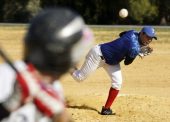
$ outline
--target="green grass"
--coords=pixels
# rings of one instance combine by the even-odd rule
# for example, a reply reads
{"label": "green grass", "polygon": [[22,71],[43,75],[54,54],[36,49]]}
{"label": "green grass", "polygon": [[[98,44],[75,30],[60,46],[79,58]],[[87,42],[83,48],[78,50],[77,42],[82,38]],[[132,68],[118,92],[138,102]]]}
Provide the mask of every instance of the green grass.
{"label": "green grass", "polygon": [[26,24],[6,24],[0,23],[0,30],[4,29],[5,30],[21,30],[29,28],[28,27],[28,25]]}
{"label": "green grass", "polygon": [[[94,32],[95,37],[96,41],[96,43],[98,43],[107,42],[115,39],[118,38],[119,33],[126,30],[129,30],[134,29],[132,30],[140,31],[141,27],[131,26],[133,27],[127,26],[129,27],[116,27],[112,26],[108,27],[110,26],[104,27],[94,27],[92,26],[91,28]],[[156,43],[170,43],[170,28],[164,27],[156,27],[155,30],[156,30],[156,34],[158,38],[158,40],[153,42]]]}
{"label": "green grass", "polygon": [[[133,29],[137,31],[140,31],[141,27],[142,26],[91,26],[89,27],[93,30],[95,38],[96,43],[101,43],[110,41],[115,39],[118,38],[119,33],[123,31]],[[162,27],[156,26],[158,27],[155,27],[156,32],[158,39],[158,40],[153,43],[170,43],[170,28],[165,27],[167,26]],[[23,31],[21,30],[25,31],[28,27],[28,25],[26,24],[0,24],[0,29],[1,33],[0,34],[3,34],[3,31],[8,31],[8,29],[11,33],[12,35],[12,32],[17,31]]]}

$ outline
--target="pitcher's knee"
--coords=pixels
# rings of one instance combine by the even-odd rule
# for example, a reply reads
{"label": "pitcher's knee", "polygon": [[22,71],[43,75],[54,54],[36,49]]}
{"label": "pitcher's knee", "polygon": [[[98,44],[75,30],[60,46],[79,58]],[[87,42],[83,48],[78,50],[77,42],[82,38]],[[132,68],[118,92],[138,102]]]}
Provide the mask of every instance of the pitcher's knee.
{"label": "pitcher's knee", "polygon": [[121,83],[112,83],[111,86],[113,89],[120,90],[122,85]]}
{"label": "pitcher's knee", "polygon": [[72,76],[74,80],[79,81],[79,82],[85,80],[87,78],[85,76],[81,74],[79,70],[75,70],[77,71],[73,72]]}

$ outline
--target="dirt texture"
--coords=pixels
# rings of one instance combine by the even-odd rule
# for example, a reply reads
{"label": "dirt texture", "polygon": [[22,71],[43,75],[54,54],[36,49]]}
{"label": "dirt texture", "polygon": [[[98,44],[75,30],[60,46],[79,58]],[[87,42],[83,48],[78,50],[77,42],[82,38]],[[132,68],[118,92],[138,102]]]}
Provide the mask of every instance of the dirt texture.
{"label": "dirt texture", "polygon": [[[121,66],[123,78],[123,85],[118,97],[114,102],[111,108],[112,108],[115,113],[116,111],[116,115],[107,116],[103,116],[99,114],[103,105],[104,105],[107,98],[110,85],[110,80],[108,76],[105,71],[101,68],[96,71],[89,76],[84,82],[78,83],[72,79],[71,75],[66,75],[62,80],[65,92],[65,95],[68,102],[68,110],[72,118],[77,122],[169,122],[170,120],[170,49],[170,44],[153,44],[154,52],[150,55],[141,60],[138,56],[132,65],[125,66],[122,61]],[[80,67],[82,63],[78,66]]]}
{"label": "dirt texture", "polygon": [[[102,68],[91,74],[84,82],[78,83],[72,79],[72,77],[68,74],[64,76],[61,80],[64,88],[66,98],[68,105],[67,109],[72,119],[76,122],[170,122],[170,44],[169,37],[163,38],[167,35],[169,35],[168,32],[159,32],[160,41],[156,42],[153,42],[151,46],[155,49],[152,54],[141,60],[138,56],[135,60],[131,65],[127,66],[124,65],[122,61],[121,66],[123,78],[123,83],[122,88],[117,98],[114,102],[111,108],[117,115],[103,116],[99,114],[103,105],[105,104],[110,86],[110,80],[107,74]],[[22,45],[25,31],[23,29],[11,28],[2,28],[0,31],[0,38],[1,48],[2,46],[13,60],[17,60],[22,58],[22,53],[23,49]],[[96,37],[98,41],[98,39],[102,39],[98,37],[98,36],[103,34],[99,32]],[[82,61],[78,66],[79,67],[83,64],[83,58]],[[109,37],[107,36],[101,36],[104,37]]]}

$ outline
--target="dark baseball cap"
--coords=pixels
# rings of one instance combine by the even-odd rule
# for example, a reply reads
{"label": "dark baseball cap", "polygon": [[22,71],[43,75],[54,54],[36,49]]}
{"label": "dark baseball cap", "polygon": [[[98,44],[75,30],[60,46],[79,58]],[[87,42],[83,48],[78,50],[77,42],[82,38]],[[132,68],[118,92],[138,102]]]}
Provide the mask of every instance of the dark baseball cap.
{"label": "dark baseball cap", "polygon": [[149,26],[144,26],[141,31],[142,32],[143,32],[148,36],[155,39],[156,41],[157,39],[155,32],[155,29],[153,27]]}

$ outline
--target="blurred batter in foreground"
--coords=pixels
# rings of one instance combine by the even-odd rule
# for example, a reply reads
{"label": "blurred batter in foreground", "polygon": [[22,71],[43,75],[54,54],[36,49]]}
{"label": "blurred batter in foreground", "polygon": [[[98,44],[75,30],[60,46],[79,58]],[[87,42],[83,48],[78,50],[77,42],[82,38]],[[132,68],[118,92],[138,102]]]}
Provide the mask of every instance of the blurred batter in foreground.
{"label": "blurred batter in foreground", "polygon": [[62,76],[69,71],[70,67],[75,66],[78,62],[83,53],[82,50],[86,50],[86,47],[90,46],[92,39],[92,33],[85,24],[81,16],[75,12],[66,8],[57,7],[57,8],[46,9],[41,11],[38,15],[35,16],[31,22],[30,26],[24,40],[24,56],[23,60],[14,62],[13,63],[18,72],[16,72],[6,63],[0,64],[0,121],[5,122],[67,122],[71,121],[67,114],[65,107],[65,103],[63,93],[62,86],[59,81]]}

